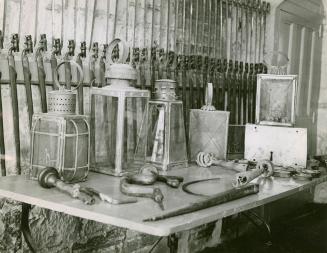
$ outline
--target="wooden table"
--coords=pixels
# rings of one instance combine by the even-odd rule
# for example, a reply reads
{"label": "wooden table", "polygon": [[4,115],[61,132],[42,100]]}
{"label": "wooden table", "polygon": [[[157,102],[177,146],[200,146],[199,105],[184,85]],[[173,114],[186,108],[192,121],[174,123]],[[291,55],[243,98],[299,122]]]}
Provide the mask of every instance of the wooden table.
{"label": "wooden table", "polygon": [[[153,200],[140,197],[138,203],[119,205],[112,205],[98,202],[94,205],[90,206],[85,205],[78,200],[72,199],[55,189],[45,189],[40,187],[36,181],[32,181],[22,176],[9,176],[0,178],[0,195],[22,202],[75,216],[137,231],[157,236],[168,236],[178,232],[188,230],[207,223],[238,213],[248,210],[291,195],[309,188],[327,180],[327,175],[324,175],[319,178],[309,181],[298,181],[291,179],[273,178],[267,181],[261,181],[259,193],[203,210],[155,222],[142,222],[143,219],[157,215],[163,212]],[[222,177],[222,183],[219,187],[229,181],[236,172],[216,167],[204,168],[193,166],[191,167],[177,170],[169,172],[169,175],[178,175],[184,177],[184,182],[207,178]],[[158,183],[165,197],[164,201],[165,211],[171,210],[195,201],[204,197],[193,196],[182,191],[181,187],[178,189],[172,189],[161,183]],[[87,182],[80,184],[93,187],[112,196],[121,197],[119,186],[120,179],[113,177],[95,173],[90,173]]]}

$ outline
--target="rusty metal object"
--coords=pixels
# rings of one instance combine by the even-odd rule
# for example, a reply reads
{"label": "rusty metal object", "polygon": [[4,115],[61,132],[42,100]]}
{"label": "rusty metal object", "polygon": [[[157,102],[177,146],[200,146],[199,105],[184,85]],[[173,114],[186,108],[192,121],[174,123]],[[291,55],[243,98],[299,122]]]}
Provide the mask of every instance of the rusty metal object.
{"label": "rusty metal object", "polygon": [[53,39],[53,48],[51,53],[50,62],[52,74],[53,89],[58,89],[58,88],[56,84],[56,80],[58,80],[57,71],[56,72],[57,64],[57,56],[61,55],[61,43],[59,38],[55,39]]}
{"label": "rusty metal object", "polygon": [[164,210],[163,201],[164,197],[160,189],[160,188],[148,186],[134,184],[134,181],[131,181],[127,178],[122,178],[120,182],[120,188],[121,192],[128,196],[141,197],[150,198],[154,200],[159,206],[162,210]]}
{"label": "rusty metal object", "polygon": [[46,188],[52,188],[54,187],[63,192],[74,198],[81,200],[84,204],[91,205],[95,203],[95,199],[89,195],[81,192],[80,190],[80,186],[78,184],[70,185],[65,183],[59,179],[59,174],[55,168],[49,167],[44,168],[38,177],[38,181],[41,187]]}
{"label": "rusty metal object", "polygon": [[137,199],[136,198],[132,198],[116,199],[104,193],[100,192],[93,188],[89,187],[80,187],[79,189],[80,191],[89,195],[92,197],[96,197],[100,199],[102,201],[106,203],[117,205],[122,204],[136,203],[137,201]]}
{"label": "rusty metal object", "polygon": [[[6,176],[6,172],[5,155],[5,150],[4,137],[3,120],[3,116],[2,101],[1,86],[0,89],[0,152],[1,160],[0,158],[1,172],[1,176]],[[0,71],[0,81],[1,79],[2,74]]]}
{"label": "rusty metal object", "polygon": [[21,58],[22,62],[24,79],[26,94],[27,105],[27,109],[29,118],[29,127],[31,127],[33,112],[34,112],[33,107],[32,91],[31,86],[31,74],[29,64],[28,54],[34,53],[33,52],[33,44],[31,35],[27,35],[26,37],[25,35],[25,47],[22,52]]}
{"label": "rusty metal object", "polygon": [[236,171],[238,172],[242,172],[246,171],[248,167],[248,163],[245,162],[243,163],[233,161],[229,161],[219,160],[214,157],[211,153],[199,152],[197,155],[196,160],[197,164],[202,167],[209,167],[213,165],[216,165],[227,169],[231,169]]}
{"label": "rusty metal object", "polygon": [[4,38],[3,33],[0,29],[0,49],[3,49],[3,42]]}
{"label": "rusty metal object", "polygon": [[235,181],[233,184],[234,187],[240,187],[245,185],[249,183],[256,178],[262,175],[264,177],[268,177],[272,176],[274,171],[274,167],[272,163],[270,161],[266,160],[262,160],[262,161],[257,162],[256,168],[254,170],[238,173],[235,176]]}
{"label": "rusty metal object", "polygon": [[47,47],[47,43],[46,39],[45,34],[42,34],[40,39],[38,48],[36,50],[35,56],[37,65],[37,69],[39,82],[39,88],[41,99],[41,108],[43,113],[47,112],[47,106],[46,87],[45,80],[46,76],[44,68],[43,60],[43,56],[42,53],[44,53],[46,51]]}
{"label": "rusty metal object", "polygon": [[200,200],[197,202],[189,204],[184,207],[175,210],[169,211],[161,215],[156,216],[147,218],[143,220],[143,222],[156,221],[173,217],[197,211],[218,205],[247,196],[258,193],[259,191],[259,184],[249,184],[238,188],[234,188],[230,190],[208,197],[204,200]]}
{"label": "rusty metal object", "polygon": [[13,52],[18,52],[19,50],[19,39],[18,34],[13,34],[11,38],[11,46],[9,49],[7,58],[8,62],[9,69],[10,87],[11,99],[12,103],[13,117],[14,139],[15,144],[16,164],[17,173],[21,175],[20,146],[19,121],[18,99],[17,94],[17,73],[15,67],[15,63],[14,56]]}
{"label": "rusty metal object", "polygon": [[71,82],[72,78],[71,71],[71,66],[69,61],[75,54],[75,46],[76,48],[75,41],[73,40],[69,40],[68,43],[68,50],[65,55],[64,58],[65,62],[66,60],[65,69],[65,81],[67,89],[70,89],[71,87]]}
{"label": "rusty metal object", "polygon": [[[89,77],[90,83],[90,87],[92,87],[91,83],[96,80],[95,71],[95,62],[97,61],[98,57],[98,50],[99,50],[98,46],[98,42],[94,42],[92,45],[92,51],[91,58],[89,62],[89,73],[90,79]],[[104,85],[106,84],[101,84]]]}
{"label": "rusty metal object", "polygon": [[309,174],[301,172],[302,173],[295,173],[292,177],[297,180],[307,181],[312,180],[313,176]]}
{"label": "rusty metal object", "polygon": [[[151,165],[145,165],[140,169],[139,174],[139,175],[144,176],[148,179],[146,180],[151,180],[150,178],[152,177],[152,183],[158,182],[162,182],[173,188],[178,188],[180,184],[181,183],[185,180],[184,179],[183,177],[175,176],[164,175],[160,175],[158,169],[155,167]],[[140,176],[139,180],[142,180]]]}
{"label": "rusty metal object", "polygon": [[[78,113],[80,114],[84,114],[84,98],[83,83],[82,83],[78,86],[77,90],[78,102]],[[86,42],[81,42],[80,51],[80,52],[77,57],[76,62],[81,68],[83,71],[83,65],[82,58],[85,58],[86,56]],[[78,79],[81,79],[80,73],[78,71],[77,75]]]}
{"label": "rusty metal object", "polygon": [[292,176],[292,172],[287,170],[281,169],[278,169],[274,170],[273,176],[275,177],[286,178],[290,178]]}

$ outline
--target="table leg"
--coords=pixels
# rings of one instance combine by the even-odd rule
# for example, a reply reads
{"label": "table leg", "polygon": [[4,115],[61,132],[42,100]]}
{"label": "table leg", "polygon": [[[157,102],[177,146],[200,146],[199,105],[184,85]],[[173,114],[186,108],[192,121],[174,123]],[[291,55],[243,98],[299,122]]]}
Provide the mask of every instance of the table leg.
{"label": "table leg", "polygon": [[167,244],[170,251],[170,253],[177,253],[178,247],[178,239],[176,235],[177,234],[172,234],[167,237]]}
{"label": "table leg", "polygon": [[22,203],[22,207],[21,224],[21,230],[25,239],[26,242],[29,248],[32,253],[36,253],[36,249],[35,244],[31,235],[31,233],[29,225],[29,212],[31,208],[31,206],[30,204]]}
{"label": "table leg", "polygon": [[249,210],[246,212],[240,213],[244,216],[254,225],[259,229],[261,229],[261,224],[257,224],[257,222],[250,216],[253,216],[258,220],[264,225],[264,232],[266,233],[268,241],[265,243],[269,246],[273,245],[272,244],[272,237],[271,228],[268,222],[262,217],[253,211]]}

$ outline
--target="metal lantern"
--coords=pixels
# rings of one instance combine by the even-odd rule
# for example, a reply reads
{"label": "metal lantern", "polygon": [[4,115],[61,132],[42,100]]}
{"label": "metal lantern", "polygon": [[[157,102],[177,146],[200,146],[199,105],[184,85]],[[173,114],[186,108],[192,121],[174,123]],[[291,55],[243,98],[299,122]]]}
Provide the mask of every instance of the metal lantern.
{"label": "metal lantern", "polygon": [[189,143],[190,161],[196,161],[199,152],[203,152],[212,154],[217,159],[225,160],[227,155],[228,128],[229,122],[229,118],[230,112],[224,111],[220,111],[216,110],[212,103],[213,91],[213,87],[212,83],[208,83],[206,91],[205,102],[207,103],[200,109],[191,109],[190,112],[189,137]]}
{"label": "metal lantern", "polygon": [[182,101],[177,100],[175,91],[176,87],[176,82],[172,80],[164,79],[155,81],[155,86],[154,99],[149,102],[148,133],[147,156],[147,161],[159,168],[166,170],[177,167],[187,167],[188,165],[185,131],[183,115],[183,106]]}
{"label": "metal lantern", "polygon": [[[58,80],[54,80],[60,90],[55,90],[48,93],[48,113],[38,113],[33,115],[31,135],[30,178],[37,180],[39,173],[46,167],[54,167],[59,173],[62,180],[66,182],[76,182],[85,180],[88,174],[89,168],[90,131],[89,122],[89,117],[84,115],[76,115],[76,92],[73,90],[68,90],[59,84]],[[80,73],[80,80],[76,89],[83,82],[83,72],[80,66],[73,61],[63,61],[57,66],[57,70],[62,65],[68,62],[75,65]]]}
{"label": "metal lantern", "polygon": [[[138,169],[140,164],[145,163],[145,154],[146,136],[147,130],[146,126],[147,120],[148,102],[150,95],[148,90],[141,90],[134,87],[137,77],[137,73],[135,69],[128,64],[116,63],[111,62],[106,71],[106,83],[101,88],[91,87],[91,149],[92,151],[91,156],[92,170],[110,175],[119,176],[123,175],[125,172]],[[110,54],[114,44],[121,43],[121,41],[116,39],[109,45],[107,54]],[[126,62],[126,55],[118,62]],[[110,62],[111,54],[105,58]],[[121,50],[118,55],[125,55]]]}

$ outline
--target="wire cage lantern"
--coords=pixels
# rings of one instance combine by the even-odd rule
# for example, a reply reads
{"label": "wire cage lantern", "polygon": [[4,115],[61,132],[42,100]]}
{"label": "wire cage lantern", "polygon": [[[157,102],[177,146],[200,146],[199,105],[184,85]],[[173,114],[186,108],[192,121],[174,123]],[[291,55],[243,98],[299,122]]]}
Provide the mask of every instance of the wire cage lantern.
{"label": "wire cage lantern", "polygon": [[36,180],[40,172],[47,167],[54,167],[59,173],[60,177],[63,181],[71,183],[85,180],[89,172],[90,146],[90,134],[89,117],[85,115],[76,115],[76,90],[83,81],[83,72],[80,66],[74,61],[63,61],[58,65],[56,70],[58,71],[59,67],[66,63],[70,63],[76,66],[80,74],[80,79],[78,85],[73,89],[69,90],[60,85],[58,79],[54,79],[59,89],[48,93],[48,113],[37,113],[33,115],[31,131],[31,145],[30,168],[30,178]]}
{"label": "wire cage lantern", "polygon": [[149,103],[148,132],[147,157],[147,162],[151,163],[158,168],[163,170],[167,170],[178,167],[188,167],[188,158],[187,154],[185,130],[183,114],[183,105],[182,101],[178,100],[175,92],[176,86],[175,80],[163,79],[161,80],[156,80],[155,87],[154,98]]}
{"label": "wire cage lantern", "polygon": [[[107,81],[101,88],[91,87],[90,109],[91,113],[91,169],[98,172],[116,176],[122,176],[126,172],[138,169],[140,165],[145,162],[147,123],[148,102],[150,95],[148,90],[141,90],[134,87],[137,79],[137,72],[131,65],[122,63],[126,62],[128,50],[124,42],[120,39],[115,39],[109,44],[106,58],[108,62],[105,76]],[[119,57],[117,61],[113,63],[112,56],[112,51],[118,47],[119,49]]]}

